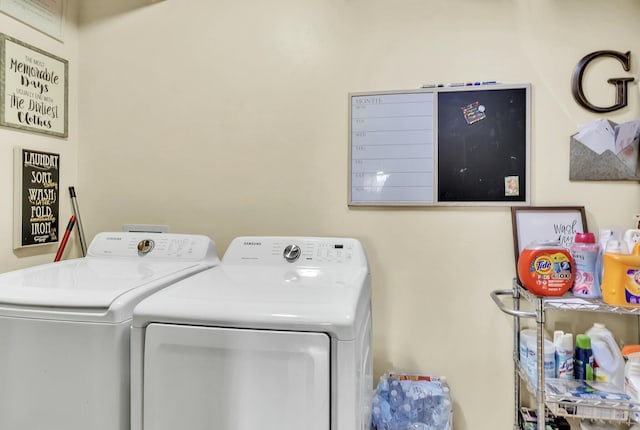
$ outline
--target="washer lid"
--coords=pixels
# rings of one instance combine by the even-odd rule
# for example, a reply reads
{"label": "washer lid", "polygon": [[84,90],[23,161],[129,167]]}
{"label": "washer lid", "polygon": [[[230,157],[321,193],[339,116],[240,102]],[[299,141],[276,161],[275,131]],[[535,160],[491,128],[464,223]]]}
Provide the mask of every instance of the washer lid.
{"label": "washer lid", "polygon": [[134,327],[145,327],[148,323],[158,322],[210,326],[324,332],[343,340],[354,339],[358,328],[363,322],[370,309],[370,278],[366,267],[337,269],[299,268],[284,269],[277,267],[226,266],[224,264],[195,275],[157,293],[141,302],[134,310]]}
{"label": "washer lid", "polygon": [[90,257],[42,265],[7,273],[0,276],[0,306],[6,308],[6,306],[60,308],[107,309],[120,297],[126,293],[133,292],[133,297],[137,296],[134,291],[140,289],[140,295],[145,294],[147,289],[141,287],[160,282],[169,282],[166,277],[201,266],[195,261],[137,261],[123,258],[103,259]]}

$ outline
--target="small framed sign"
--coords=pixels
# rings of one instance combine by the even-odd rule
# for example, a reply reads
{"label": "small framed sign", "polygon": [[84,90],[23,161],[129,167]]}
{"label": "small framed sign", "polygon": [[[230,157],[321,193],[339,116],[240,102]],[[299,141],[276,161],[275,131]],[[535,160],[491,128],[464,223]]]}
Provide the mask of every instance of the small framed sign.
{"label": "small framed sign", "polygon": [[0,0],[0,11],[62,42],[64,18],[64,0]]}
{"label": "small framed sign", "polygon": [[535,241],[556,241],[567,248],[573,242],[576,233],[588,232],[584,206],[560,206],[558,207],[511,207],[514,248],[514,252],[516,263],[521,252],[526,246]]}
{"label": "small framed sign", "polygon": [[42,133],[62,137],[68,137],[68,61],[55,56],[37,48],[0,33],[0,125],[32,132]]}
{"label": "small framed sign", "polygon": [[16,147],[14,153],[14,249],[47,244],[58,242],[59,224],[59,178],[60,158],[59,154],[37,151]]}

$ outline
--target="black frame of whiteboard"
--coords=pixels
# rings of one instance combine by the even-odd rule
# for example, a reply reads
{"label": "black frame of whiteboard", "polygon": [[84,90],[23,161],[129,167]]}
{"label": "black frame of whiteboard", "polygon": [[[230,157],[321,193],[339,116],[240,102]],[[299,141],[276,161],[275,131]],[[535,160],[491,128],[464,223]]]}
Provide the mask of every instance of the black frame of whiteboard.
{"label": "black frame of whiteboard", "polygon": [[[361,92],[349,93],[349,161],[348,206],[529,206],[531,198],[531,164],[530,160],[531,110],[531,84],[519,84],[472,85],[404,90]],[[358,130],[354,115],[354,98],[370,98],[408,95],[415,98],[424,93],[432,94],[433,99],[432,116],[428,121],[433,127],[433,167],[432,178],[433,193],[422,198],[412,199],[387,199],[380,197],[370,199],[354,198],[354,191],[361,173],[355,172],[354,165],[358,160],[354,155],[354,148],[362,148],[354,137]],[[443,194],[444,183],[452,189],[451,178],[441,173],[452,171],[467,172],[466,168],[456,165],[461,156],[469,163],[477,163],[473,167],[483,166],[498,175],[499,181],[492,177],[493,188],[487,188],[485,196],[482,188],[478,193],[465,193],[469,188],[462,180],[457,189],[461,195]],[[516,101],[517,110],[508,112],[493,108],[487,103],[485,117],[478,119],[478,110],[469,116],[464,108],[469,100],[477,101],[483,96],[492,96],[491,100],[505,104]],[[495,128],[490,125],[494,113],[513,126],[515,138],[507,139],[510,134],[502,135],[503,141],[483,142],[484,133],[491,133],[495,137]],[[453,130],[467,129],[480,134],[469,136],[453,133],[448,140],[443,137],[449,123],[444,115],[452,115],[451,106],[456,106],[461,109],[451,121],[463,121],[464,126],[452,124]],[[518,185],[516,193],[507,194],[508,178],[514,178]],[[504,195],[492,191],[504,177]],[[514,160],[518,163],[513,174],[506,173]],[[508,153],[495,151],[502,146],[511,149]],[[503,160],[499,166],[491,163],[497,159]],[[464,152],[456,155],[456,144]],[[376,186],[376,193],[384,188],[384,184]],[[447,155],[446,148],[454,151]],[[477,148],[490,148],[482,151]],[[480,177],[476,183],[482,182]]]}

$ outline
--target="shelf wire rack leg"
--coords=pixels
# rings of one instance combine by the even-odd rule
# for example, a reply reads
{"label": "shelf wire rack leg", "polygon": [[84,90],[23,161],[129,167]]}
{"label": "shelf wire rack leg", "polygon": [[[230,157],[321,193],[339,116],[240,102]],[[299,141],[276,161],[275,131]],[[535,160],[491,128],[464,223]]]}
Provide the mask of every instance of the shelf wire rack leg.
{"label": "shelf wire rack leg", "polygon": [[[520,379],[518,367],[520,346],[520,317],[517,315],[513,315],[514,323],[513,343],[514,347],[513,355],[514,365],[514,430],[520,430],[520,410],[521,406]],[[513,283],[513,308],[516,312],[520,310],[520,295],[515,282]]]}
{"label": "shelf wire rack leg", "polygon": [[536,313],[537,335],[537,349],[538,353],[537,366],[537,385],[536,394],[537,416],[537,430],[545,430],[546,425],[545,400],[544,361],[544,304],[542,298],[536,298]]}
{"label": "shelf wire rack leg", "polygon": [[[519,363],[519,349],[520,341],[519,337],[520,327],[520,318],[535,318],[538,322],[540,312],[523,311],[519,309],[520,299],[520,292],[517,280],[514,278],[512,289],[498,290],[492,291],[490,295],[492,299],[501,311],[513,317],[514,325],[514,350],[513,354],[514,364]],[[520,378],[517,368],[519,367],[514,365],[514,384],[515,410],[514,429],[519,429],[519,423],[520,419],[519,414],[521,402],[520,395]],[[508,295],[513,299],[512,308],[507,307],[499,297]],[[540,430],[545,430],[543,426]]]}

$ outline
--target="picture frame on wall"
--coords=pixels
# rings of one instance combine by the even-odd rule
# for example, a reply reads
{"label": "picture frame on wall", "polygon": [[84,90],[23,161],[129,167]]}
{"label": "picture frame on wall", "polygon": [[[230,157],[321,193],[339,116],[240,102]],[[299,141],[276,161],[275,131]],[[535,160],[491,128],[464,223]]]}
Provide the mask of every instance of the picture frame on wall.
{"label": "picture frame on wall", "polygon": [[40,133],[64,138],[68,137],[68,61],[1,33],[0,34],[0,126],[10,127],[29,132]]}
{"label": "picture frame on wall", "polygon": [[61,42],[63,37],[65,0],[0,0],[0,12],[12,17],[17,20]]}
{"label": "picture frame on wall", "polygon": [[60,169],[60,154],[18,147],[14,147],[14,249],[52,244],[59,242],[59,191]]}
{"label": "picture frame on wall", "polygon": [[529,207],[511,207],[512,228],[513,232],[514,254],[516,265],[520,254],[524,248],[535,241],[553,241],[567,247],[573,242],[576,233],[583,233],[588,231],[586,216],[584,206],[531,206]]}

